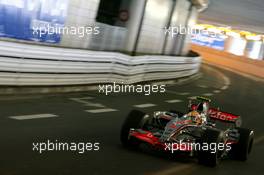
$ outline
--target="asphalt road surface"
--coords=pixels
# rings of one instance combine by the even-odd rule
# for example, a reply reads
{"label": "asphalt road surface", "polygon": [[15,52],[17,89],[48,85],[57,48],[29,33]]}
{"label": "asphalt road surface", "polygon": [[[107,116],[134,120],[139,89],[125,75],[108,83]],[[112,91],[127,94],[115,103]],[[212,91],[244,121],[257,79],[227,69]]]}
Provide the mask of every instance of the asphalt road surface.
{"label": "asphalt road surface", "polygon": [[[106,174],[145,174],[149,175],[154,174],[181,174],[188,175],[206,174],[222,175],[247,174],[262,175],[264,171],[263,161],[264,153],[264,83],[249,79],[227,71],[204,65],[201,70],[201,78],[183,83],[172,84],[166,87],[166,93],[147,96],[140,94],[112,94],[107,96],[96,91],[81,93],[50,95],[0,98],[0,137],[1,141],[0,148],[0,175],[66,175],[71,174],[76,175],[83,174],[87,175]],[[219,106],[222,110],[242,115],[243,121],[243,126],[255,129],[255,141],[252,154],[247,162],[228,160],[223,161],[218,168],[210,168],[198,165],[195,159],[185,158],[171,159],[137,151],[129,150],[122,147],[119,140],[119,133],[121,125],[128,112],[134,108],[149,112],[160,110],[176,109],[186,111],[188,98],[199,95],[211,97],[214,106]],[[90,151],[83,154],[69,151],[52,151],[40,153],[33,150],[33,143],[40,142],[47,142],[47,140],[61,142],[99,142],[100,151]]]}

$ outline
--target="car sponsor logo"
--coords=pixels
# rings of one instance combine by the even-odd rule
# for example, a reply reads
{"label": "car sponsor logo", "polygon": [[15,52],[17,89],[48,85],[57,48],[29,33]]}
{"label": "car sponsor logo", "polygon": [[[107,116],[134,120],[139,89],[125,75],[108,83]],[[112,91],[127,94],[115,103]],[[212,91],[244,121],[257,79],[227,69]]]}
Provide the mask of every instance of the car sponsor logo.
{"label": "car sponsor logo", "polygon": [[227,113],[212,109],[209,109],[209,112],[208,112],[211,118],[215,118],[216,119],[228,121],[235,122],[238,117],[239,116],[237,116]]}

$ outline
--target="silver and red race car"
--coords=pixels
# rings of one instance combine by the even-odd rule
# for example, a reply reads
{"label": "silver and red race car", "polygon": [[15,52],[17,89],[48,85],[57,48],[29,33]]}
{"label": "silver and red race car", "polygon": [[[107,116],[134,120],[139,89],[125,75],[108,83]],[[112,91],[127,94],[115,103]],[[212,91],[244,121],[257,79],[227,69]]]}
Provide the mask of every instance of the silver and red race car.
{"label": "silver and red race car", "polygon": [[183,113],[175,110],[167,111],[157,111],[152,115],[136,110],[132,110],[124,122],[121,131],[121,141],[124,146],[129,147],[142,147],[156,151],[164,152],[173,155],[177,155],[177,153],[182,152],[187,154],[193,157],[197,157],[199,163],[209,166],[216,166],[223,158],[231,158],[244,161],[247,160],[252,148],[253,143],[254,131],[250,129],[241,128],[241,120],[240,116],[218,110],[220,108],[210,108],[209,105],[212,100],[202,97],[198,97],[194,100],[190,100],[187,113]]}

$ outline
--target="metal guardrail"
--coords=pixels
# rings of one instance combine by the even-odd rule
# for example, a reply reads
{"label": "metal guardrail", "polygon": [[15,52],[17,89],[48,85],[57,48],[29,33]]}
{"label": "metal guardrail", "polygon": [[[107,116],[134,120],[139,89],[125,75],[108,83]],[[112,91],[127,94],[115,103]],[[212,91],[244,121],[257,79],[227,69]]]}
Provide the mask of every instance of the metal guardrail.
{"label": "metal guardrail", "polygon": [[32,86],[55,85],[78,85],[115,82],[120,83],[134,83],[153,80],[178,78],[195,74],[199,69],[201,61],[200,57],[183,57],[161,56],[153,55],[132,57],[124,54],[112,52],[102,52],[73,49],[24,44],[4,41],[0,41],[0,85],[15,86]]}

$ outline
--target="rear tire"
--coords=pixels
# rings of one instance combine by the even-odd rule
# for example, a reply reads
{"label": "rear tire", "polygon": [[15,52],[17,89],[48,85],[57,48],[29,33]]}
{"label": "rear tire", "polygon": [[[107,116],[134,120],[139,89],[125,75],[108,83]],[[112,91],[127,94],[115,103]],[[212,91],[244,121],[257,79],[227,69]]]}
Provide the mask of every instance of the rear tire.
{"label": "rear tire", "polygon": [[254,137],[254,132],[252,130],[243,128],[236,128],[240,134],[238,143],[233,145],[232,146],[231,151],[231,155],[234,159],[242,161],[246,161],[247,160],[250,153],[252,149]]}
{"label": "rear tire", "polygon": [[[200,164],[212,167],[214,167],[219,164],[219,163],[221,156],[221,150],[220,152],[217,148],[217,145],[223,141],[223,132],[219,130],[211,128],[207,128],[205,132],[203,134],[200,141],[201,150],[198,151],[198,161]],[[211,144],[216,144],[216,150],[209,150],[211,149],[206,150],[202,150],[202,146],[204,143],[208,144],[209,149]]]}
{"label": "rear tire", "polygon": [[147,119],[148,118],[143,118],[147,115],[144,112],[136,110],[132,110],[128,115],[124,122],[122,126],[121,131],[120,139],[123,146],[129,146],[133,143],[132,142],[128,137],[129,137],[129,132],[131,128],[136,128],[134,129],[142,128],[144,125]]}

